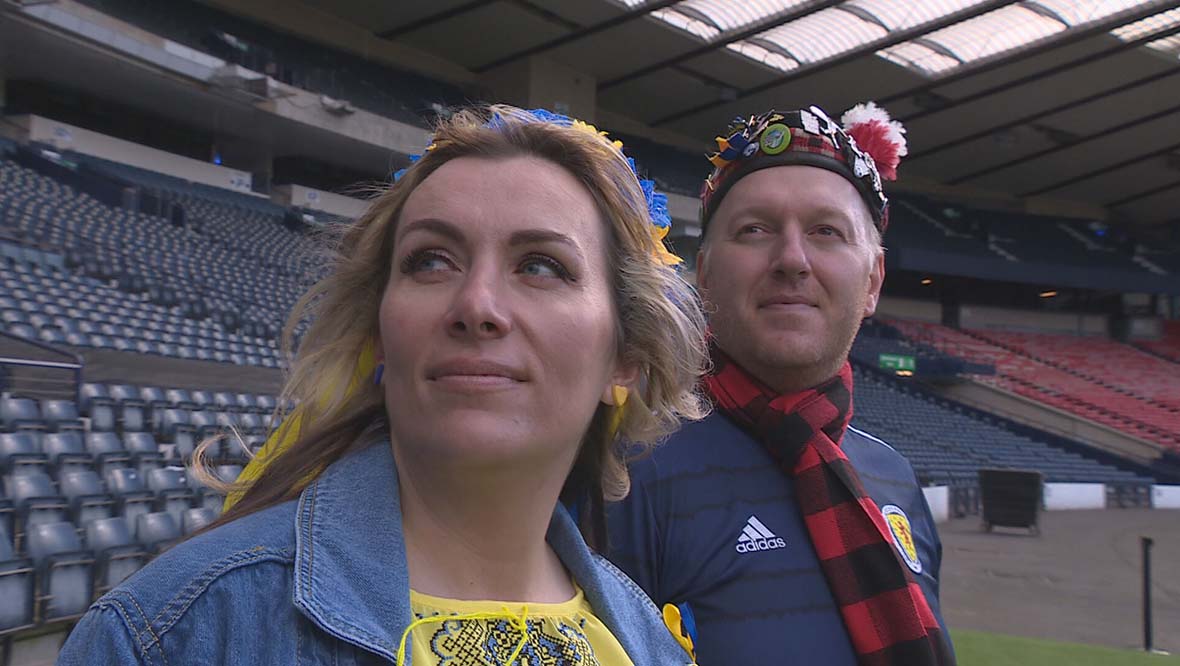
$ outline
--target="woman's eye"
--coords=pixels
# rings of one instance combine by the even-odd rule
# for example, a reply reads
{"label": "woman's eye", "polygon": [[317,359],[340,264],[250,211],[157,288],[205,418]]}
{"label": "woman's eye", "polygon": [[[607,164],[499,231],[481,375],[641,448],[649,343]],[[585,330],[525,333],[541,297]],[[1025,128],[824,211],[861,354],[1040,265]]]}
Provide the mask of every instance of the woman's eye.
{"label": "woman's eye", "polygon": [[402,272],[408,274],[449,270],[453,265],[447,257],[440,252],[427,250],[413,253],[407,256],[402,263]]}
{"label": "woman's eye", "polygon": [[556,260],[550,257],[539,255],[530,255],[521,262],[519,270],[522,274],[535,277],[556,278],[567,280],[570,276],[569,272]]}

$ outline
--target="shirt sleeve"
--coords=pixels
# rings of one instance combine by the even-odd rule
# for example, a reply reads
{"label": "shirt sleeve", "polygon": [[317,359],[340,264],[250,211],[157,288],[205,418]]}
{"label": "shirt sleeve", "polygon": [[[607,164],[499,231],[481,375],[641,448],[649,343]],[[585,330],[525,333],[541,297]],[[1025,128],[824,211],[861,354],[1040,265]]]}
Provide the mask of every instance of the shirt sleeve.
{"label": "shirt sleeve", "polygon": [[933,541],[933,555],[931,560],[928,564],[928,573],[932,581],[931,589],[934,593],[926,600],[939,623],[953,655],[953,646],[947,626],[941,613],[940,594],[940,573],[943,548],[936,523],[918,479],[915,473],[914,482],[917,486],[922,514],[921,518],[926,524],[928,533]]}
{"label": "shirt sleeve", "polygon": [[118,612],[112,606],[95,606],[85,614],[71,632],[60,653],[55,666],[106,666],[139,665],[144,663],[140,658],[140,652],[136,645],[136,640]]}
{"label": "shirt sleeve", "polygon": [[662,572],[660,564],[663,560],[660,519],[656,504],[659,499],[657,493],[659,487],[654,459],[648,458],[631,465],[631,491],[624,500],[607,506],[607,517],[610,546],[608,557],[614,564],[636,582],[660,608],[668,600],[661,579]]}

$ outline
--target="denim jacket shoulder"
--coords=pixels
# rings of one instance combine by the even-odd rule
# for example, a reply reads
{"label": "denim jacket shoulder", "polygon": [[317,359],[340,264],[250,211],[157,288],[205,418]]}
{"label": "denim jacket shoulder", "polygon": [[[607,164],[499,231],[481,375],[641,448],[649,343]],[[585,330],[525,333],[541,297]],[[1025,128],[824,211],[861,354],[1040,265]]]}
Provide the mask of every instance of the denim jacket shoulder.
{"label": "denim jacket shoulder", "polygon": [[[388,441],[351,454],[329,467],[299,498],[229,523],[173,548],[96,602],[72,633],[59,658],[59,665],[216,663],[221,664],[369,664],[394,662],[401,634],[412,620],[396,473]],[[637,665],[683,666],[691,661],[668,632],[656,607],[630,579],[587,547],[566,511],[556,510],[547,539],[585,593],[593,609]]]}

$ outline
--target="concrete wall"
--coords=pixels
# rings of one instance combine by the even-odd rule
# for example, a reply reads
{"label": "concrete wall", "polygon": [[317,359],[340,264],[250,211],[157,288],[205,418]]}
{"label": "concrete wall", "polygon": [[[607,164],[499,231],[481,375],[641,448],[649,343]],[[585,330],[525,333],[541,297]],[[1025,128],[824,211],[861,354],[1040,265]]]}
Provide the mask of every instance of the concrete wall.
{"label": "concrete wall", "polygon": [[273,188],[272,199],[281,205],[289,205],[321,211],[351,219],[355,219],[361,216],[368,207],[368,202],[361,199],[346,196],[298,185],[284,185]]}
{"label": "concrete wall", "polygon": [[935,323],[941,323],[941,304],[935,301],[926,301],[914,299],[883,297],[879,302],[877,310],[878,315],[900,319],[913,320]]}
{"label": "concrete wall", "polygon": [[250,193],[252,189],[252,175],[248,172],[224,167],[177,155],[38,116],[27,115],[8,118],[22,128],[28,140],[46,143],[60,150],[68,150],[177,177],[190,181],[242,192]]}
{"label": "concrete wall", "polygon": [[470,84],[475,78],[468,70],[445,59],[410,47],[398,41],[377,37],[373,32],[308,3],[291,0],[202,0],[229,13],[243,16],[286,32],[365,57],[399,69],[408,69],[424,75],[458,84]]}
{"label": "concrete wall", "polygon": [[1046,510],[1104,509],[1106,505],[1106,490],[1104,484],[1096,483],[1045,483],[1044,488],[1044,504]]}
{"label": "concrete wall", "polygon": [[949,489],[945,486],[934,486],[922,488],[923,493],[929,506],[935,522],[940,523],[947,521],[950,515],[949,500]]}
{"label": "concrete wall", "polygon": [[1107,316],[1069,313],[1040,312],[973,305],[963,305],[960,309],[960,325],[964,328],[1029,330],[1082,335],[1103,336],[1108,333]]}

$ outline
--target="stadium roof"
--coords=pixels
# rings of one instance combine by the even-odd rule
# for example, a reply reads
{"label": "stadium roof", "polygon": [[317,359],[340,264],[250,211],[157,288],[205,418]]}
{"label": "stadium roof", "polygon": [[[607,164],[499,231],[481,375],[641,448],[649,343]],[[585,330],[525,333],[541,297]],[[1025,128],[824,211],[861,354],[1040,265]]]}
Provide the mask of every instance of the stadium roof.
{"label": "stadium roof", "polygon": [[640,123],[659,135],[690,138],[701,151],[732,117],[773,107],[787,108],[816,103],[835,114],[861,100],[876,99],[910,127],[911,156],[903,167],[902,177],[1020,197],[1045,197],[1107,207],[1117,216],[1136,222],[1175,221],[1180,199],[1180,0],[499,0],[444,0],[392,3],[377,12],[367,0],[307,0],[311,4],[384,37],[444,58],[478,75],[540,54],[595,78],[600,121],[609,127],[618,118]]}

